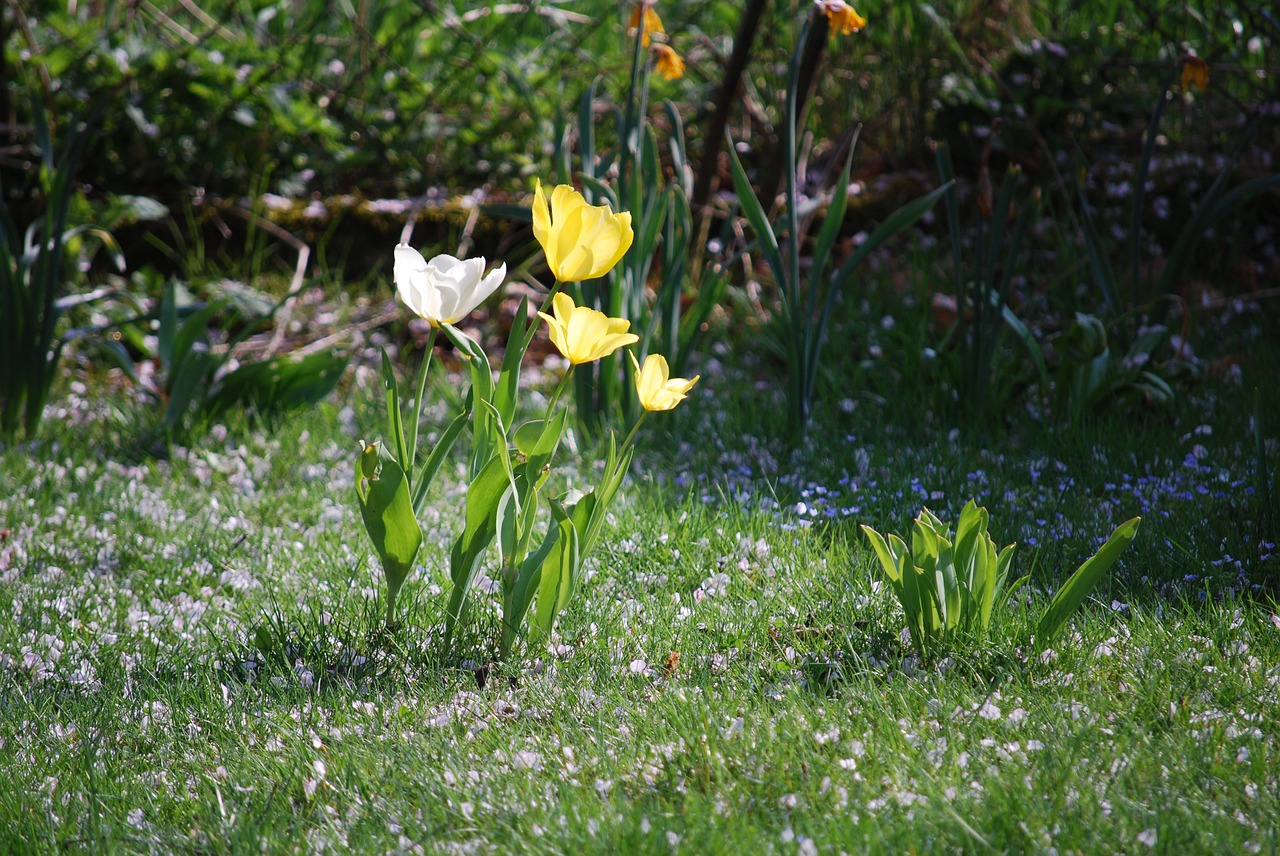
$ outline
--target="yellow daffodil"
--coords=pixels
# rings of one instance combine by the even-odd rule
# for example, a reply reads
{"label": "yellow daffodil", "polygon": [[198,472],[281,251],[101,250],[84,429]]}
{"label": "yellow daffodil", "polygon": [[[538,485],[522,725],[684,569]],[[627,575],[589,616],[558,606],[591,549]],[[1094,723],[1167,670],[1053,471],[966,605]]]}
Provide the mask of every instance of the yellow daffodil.
{"label": "yellow daffodil", "polygon": [[866,19],[861,16],[849,5],[843,0],[815,0],[815,4],[827,17],[829,27],[833,35],[849,35],[862,29],[867,23]]}
{"label": "yellow daffodil", "polygon": [[683,76],[685,69],[685,63],[675,50],[664,44],[654,44],[651,49],[654,57],[656,71],[667,80],[676,80]]}
{"label": "yellow daffodil", "polygon": [[578,307],[569,295],[558,293],[553,300],[554,317],[543,312],[538,313],[548,324],[550,338],[560,352],[573,365],[592,362],[607,356],[620,348],[639,341],[638,335],[627,332],[631,323],[627,319],[612,318],[597,310],[587,307]]}
{"label": "yellow daffodil", "polygon": [[664,411],[671,410],[687,397],[687,394],[700,378],[700,374],[690,379],[669,377],[669,369],[667,361],[661,355],[649,354],[642,368],[632,352],[628,352],[635,369],[635,382],[639,400],[646,411]]}
{"label": "yellow daffodil", "polygon": [[630,248],[634,235],[629,211],[616,214],[606,205],[590,206],[578,191],[568,185],[558,185],[553,189],[549,204],[538,181],[535,186],[535,195],[532,208],[534,235],[544,250],[548,265],[556,279],[562,282],[577,282],[602,276],[616,265]]}
{"label": "yellow daffodil", "polygon": [[1192,86],[1202,92],[1208,90],[1210,66],[1206,61],[1199,57],[1192,55],[1186,57],[1181,75],[1181,87],[1184,93],[1189,91]]}
{"label": "yellow daffodil", "polygon": [[633,31],[642,26],[641,41],[643,46],[649,46],[651,34],[665,34],[662,22],[654,7],[656,3],[651,0],[640,0],[635,5],[628,26],[629,31]]}

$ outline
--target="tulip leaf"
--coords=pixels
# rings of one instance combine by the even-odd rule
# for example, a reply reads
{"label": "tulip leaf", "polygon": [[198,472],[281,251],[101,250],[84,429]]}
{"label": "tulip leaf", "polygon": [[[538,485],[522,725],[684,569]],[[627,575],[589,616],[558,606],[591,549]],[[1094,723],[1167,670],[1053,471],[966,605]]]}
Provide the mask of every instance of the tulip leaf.
{"label": "tulip leaf", "polygon": [[1043,651],[1049,644],[1135,537],[1141,518],[1135,517],[1118,526],[1100,549],[1080,566],[1056,593],[1038,624],[1035,639],[1036,648]]}
{"label": "tulip leaf", "polygon": [[408,481],[395,459],[380,442],[364,446],[357,458],[355,483],[358,502],[365,528],[382,563],[388,590],[387,623],[394,626],[396,598],[412,567],[422,541],[422,532],[413,511]]}
{"label": "tulip leaf", "polygon": [[554,416],[544,422],[527,423],[522,429],[534,424],[538,425],[540,429],[535,441],[527,449],[521,448],[519,440],[516,445],[526,454],[525,473],[532,482],[537,482],[543,470],[548,466],[562,439],[569,412],[568,408],[560,408]]}
{"label": "tulip leaf", "polygon": [[473,448],[471,471],[473,478],[486,467],[494,455],[495,451],[506,444],[500,426],[495,426],[493,418],[494,410],[495,387],[488,357],[478,343],[452,325],[444,324],[442,329],[458,350],[468,360],[472,382],[473,407],[472,412],[473,434]]}
{"label": "tulip leaf", "polygon": [[413,506],[416,513],[421,513],[426,500],[428,490],[444,461],[470,417],[473,401],[473,393],[469,391],[463,410],[454,418],[440,438],[413,482]]}
{"label": "tulip leaf", "polygon": [[455,625],[462,617],[470,590],[484,552],[495,537],[497,509],[509,485],[506,469],[509,465],[500,460],[504,454],[493,456],[468,487],[464,517],[464,530],[454,544],[450,555],[450,572],[453,585],[446,613],[445,648],[449,647]]}
{"label": "tulip leaf", "polygon": [[500,414],[502,425],[510,425],[514,417],[518,392],[521,365],[525,354],[538,328],[540,322],[535,315],[534,323],[528,323],[528,298],[522,300],[513,320],[499,377],[493,396],[493,403]]}
{"label": "tulip leaf", "polygon": [[902,541],[891,533],[888,541],[875,530],[864,524],[861,528],[870,542],[887,576],[896,589],[902,585],[903,571],[904,564],[910,564],[910,558],[905,545]]}
{"label": "tulip leaf", "polygon": [[532,453],[542,435],[545,424],[544,420],[539,419],[526,422],[520,425],[513,434],[513,442],[518,452],[527,457]]}
{"label": "tulip leaf", "polygon": [[396,458],[403,472],[411,466],[404,434],[398,392],[398,385],[390,359],[385,350],[381,349],[381,362],[382,378],[384,386],[388,419],[392,440],[396,445]]}
{"label": "tulip leaf", "polygon": [[539,590],[543,565],[557,544],[561,534],[561,526],[555,521],[549,528],[539,548],[533,553],[525,557],[520,566],[513,589],[503,617],[504,649],[508,651],[512,650],[515,638],[534,599]]}
{"label": "tulip leaf", "polygon": [[549,635],[556,618],[571,596],[575,587],[581,557],[579,537],[577,528],[567,512],[557,504],[553,503],[552,508],[559,534],[541,568],[536,608],[530,636],[530,645],[538,645]]}
{"label": "tulip leaf", "polygon": [[349,356],[330,352],[317,352],[298,359],[282,356],[243,365],[222,377],[205,402],[206,412],[211,418],[236,405],[251,405],[259,415],[269,415],[281,410],[299,408],[317,403],[334,389],[346,368]]}

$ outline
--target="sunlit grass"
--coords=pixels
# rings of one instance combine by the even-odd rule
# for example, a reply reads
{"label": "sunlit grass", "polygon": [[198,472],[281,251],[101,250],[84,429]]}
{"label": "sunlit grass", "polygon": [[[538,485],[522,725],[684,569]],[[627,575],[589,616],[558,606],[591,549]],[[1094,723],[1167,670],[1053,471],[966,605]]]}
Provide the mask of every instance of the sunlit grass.
{"label": "sunlit grass", "polygon": [[[269,435],[233,422],[158,460],[129,447],[145,425],[127,394],[95,383],[58,399],[40,443],[5,451],[0,476],[0,610],[0,758],[7,775],[0,802],[5,852],[203,850],[398,850],[728,852],[745,846],[803,853],[869,850],[1270,850],[1277,846],[1276,705],[1280,691],[1280,628],[1263,591],[1266,548],[1243,522],[1259,511],[1243,490],[1207,499],[1194,491],[1249,476],[1237,394],[1215,389],[1213,414],[1194,396],[1175,424],[1148,423],[1141,436],[1116,423],[1083,438],[1012,437],[998,448],[975,449],[946,434],[924,444],[892,419],[867,428],[871,403],[823,408],[815,434],[841,427],[843,441],[793,448],[761,431],[770,393],[741,371],[703,366],[704,380],[668,439],[656,439],[633,473],[632,501],[619,506],[592,572],[547,649],[487,670],[498,611],[486,596],[453,652],[439,653],[448,543],[458,514],[460,481],[443,477],[425,517],[422,566],[405,588],[406,626],[390,638],[379,630],[381,582],[355,513],[350,465],[378,392],[359,383]],[[989,506],[996,540],[1021,542],[1013,574],[1035,574],[989,635],[922,664],[900,633],[901,619],[855,524],[903,528],[921,503],[950,510],[970,494]],[[1151,503],[1142,534],[1091,604],[1042,658],[1021,647],[1057,583],[1140,501]]]}

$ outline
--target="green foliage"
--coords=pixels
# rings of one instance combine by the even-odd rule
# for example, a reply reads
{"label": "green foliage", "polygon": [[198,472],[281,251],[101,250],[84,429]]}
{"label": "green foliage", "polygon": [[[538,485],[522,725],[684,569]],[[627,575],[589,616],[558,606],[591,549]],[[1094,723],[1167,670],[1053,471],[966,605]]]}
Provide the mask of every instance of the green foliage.
{"label": "green foliage", "polygon": [[94,302],[111,293],[109,289],[67,296],[67,284],[72,275],[66,257],[71,247],[78,247],[86,257],[89,249],[101,244],[112,251],[112,263],[122,271],[125,261],[110,233],[92,226],[69,226],[70,208],[78,193],[77,177],[90,131],[79,113],[69,121],[61,157],[57,159],[42,106],[32,98],[43,188],[43,214],[22,231],[13,220],[4,183],[0,180],[0,365],[0,439],[14,440],[21,429],[31,439],[36,435],[65,341],[59,328],[63,315],[73,306]]}
{"label": "green foliage", "polygon": [[381,562],[388,589],[386,619],[388,628],[396,625],[395,604],[400,590],[413,567],[413,563],[422,541],[422,533],[414,514],[408,478],[394,456],[381,444],[373,443],[364,447],[357,457],[355,484],[358,504],[363,522]]}
{"label": "green foliage", "polygon": [[949,528],[925,507],[915,521],[910,549],[902,539],[891,533],[885,538],[867,525],[862,526],[903,608],[912,640],[922,656],[954,642],[958,635],[988,631],[994,607],[1006,582],[1015,545],[1010,544],[998,552],[987,530],[990,515],[971,500],[961,512],[953,539]]}
{"label": "green foliage", "polygon": [[1044,649],[1050,644],[1070,617],[1083,603],[1088,594],[1098,584],[1136,535],[1141,519],[1136,516],[1117,527],[1098,551],[1080,566],[1055,594],[1037,626],[1035,641],[1038,648]]}
{"label": "green foliage", "polygon": [[993,197],[988,167],[984,160],[978,182],[977,199],[980,215],[976,221],[971,254],[967,254],[962,240],[958,188],[948,146],[938,145],[935,152],[938,170],[945,187],[944,197],[950,238],[956,319],[946,338],[954,339],[959,358],[959,377],[957,385],[962,412],[970,420],[986,420],[998,405],[992,394],[995,357],[1003,329],[1008,326],[1025,346],[1038,371],[1042,392],[1047,391],[1049,377],[1038,342],[1008,305],[1011,285],[1020,268],[1024,240],[1031,222],[1039,216],[1038,192],[1019,205],[1016,196],[1022,169],[1011,164]]}
{"label": "green foliage", "polygon": [[829,322],[836,298],[851,282],[859,264],[878,247],[919,220],[942,196],[946,187],[932,191],[892,212],[834,272],[828,272],[828,260],[835,240],[843,226],[855,137],[834,188],[818,237],[807,283],[801,276],[800,246],[809,224],[800,224],[800,198],[797,188],[796,118],[803,109],[799,87],[799,65],[810,30],[811,18],[805,19],[792,54],[786,95],[788,120],[783,129],[785,137],[786,210],[782,234],[790,238],[782,243],[750,181],[730,137],[729,144],[733,182],[743,212],[755,234],[756,241],[778,288],[782,308],[776,319],[776,333],[783,345],[787,370],[787,393],[790,425],[794,434],[803,434],[809,420]]}
{"label": "green foliage", "polygon": [[1060,361],[1057,373],[1056,410],[1070,428],[1078,427],[1088,416],[1109,410],[1123,412],[1141,408],[1156,410],[1169,407],[1178,399],[1175,384],[1195,373],[1194,367],[1170,346],[1170,331],[1163,326],[1151,325],[1144,327],[1134,339],[1125,354],[1118,356],[1110,348],[1107,326],[1098,317],[1078,312],[1075,320],[1056,340]]}
{"label": "green foliage", "polygon": [[1078,187],[1084,241],[1093,275],[1113,316],[1137,309],[1152,296],[1172,295],[1183,285],[1196,250],[1209,233],[1222,227],[1243,205],[1280,184],[1280,173],[1246,179],[1232,188],[1230,184],[1236,165],[1264,124],[1263,115],[1255,116],[1243,130],[1229,152],[1223,167],[1200,199],[1195,203],[1193,211],[1174,239],[1165,263],[1150,281],[1142,274],[1146,245],[1143,228],[1146,186],[1152,165],[1160,124],[1174,76],[1180,66],[1171,67],[1150,119],[1129,208],[1129,224],[1123,249],[1130,295],[1127,306],[1122,301],[1123,280],[1115,271],[1095,224],[1083,182]]}
{"label": "green foliage", "polygon": [[600,23],[553,3],[528,10],[490,2],[455,11],[433,3],[327,3],[248,4],[214,0],[198,4],[136,9],[120,4],[43,4],[39,15],[23,16],[23,39],[9,38],[6,67],[31,86],[58,82],[46,95],[60,108],[106,101],[120,106],[104,116],[104,145],[89,153],[87,176],[94,183],[123,180],[136,192],[172,194],[173,188],[202,187],[212,194],[236,194],[269,168],[276,168],[274,190],[289,196],[312,190],[334,195],[358,187],[366,194],[422,193],[427,186],[476,187],[495,180],[512,180],[531,164],[527,140],[548,135],[557,103],[559,82],[588,56],[621,65],[623,54],[601,8]]}
{"label": "green foliage", "polygon": [[[209,325],[229,306],[221,301],[189,306],[181,312],[178,283],[169,280],[158,306],[157,348],[154,355],[159,369],[159,394],[164,406],[159,428],[170,439],[187,431],[194,420],[203,424],[234,408],[251,408],[256,415],[269,421],[285,411],[314,405],[336,388],[350,357],[340,352],[319,352],[299,357],[284,355],[247,363],[224,372],[233,347],[262,322],[272,318],[289,296],[271,306],[265,314],[242,318],[240,329],[219,351],[213,348]],[[143,338],[135,335],[133,342],[141,347]]]}
{"label": "green foliage", "polygon": [[[577,124],[583,196],[594,205],[606,200],[614,211],[630,211],[635,240],[622,262],[595,283],[574,283],[568,287],[577,305],[591,306],[612,317],[627,318],[640,339],[636,354],[641,363],[650,352],[665,355],[674,375],[681,375],[695,349],[703,325],[724,294],[728,279],[721,265],[696,261],[690,271],[690,255],[694,226],[689,200],[694,176],[687,158],[684,126],[679,107],[669,101],[663,105],[668,127],[667,153],[669,164],[664,164],[653,122],[648,116],[650,79],[654,68],[637,32],[634,42],[630,82],[622,108],[613,110],[616,145],[600,147],[594,118],[600,94],[594,80],[581,97]],[[579,424],[590,435],[620,413],[628,423],[638,416],[633,377],[619,354],[577,370],[574,392]],[[556,160],[562,178],[567,182],[571,176],[568,128],[560,133]],[[685,297],[696,295],[686,308]]]}
{"label": "green foliage", "polygon": [[[971,500],[962,508],[953,537],[951,529],[925,507],[915,521],[910,547],[894,533],[883,536],[867,525],[861,525],[902,607],[912,641],[922,658],[952,647],[969,635],[984,636],[1007,598],[1001,596],[1009,574],[1015,544],[998,551],[988,532],[989,513]],[[1118,558],[1135,535],[1141,518],[1133,518],[1116,529],[1104,545],[1067,580],[1055,595],[1040,622],[1036,634],[1036,644],[1045,648]]]}

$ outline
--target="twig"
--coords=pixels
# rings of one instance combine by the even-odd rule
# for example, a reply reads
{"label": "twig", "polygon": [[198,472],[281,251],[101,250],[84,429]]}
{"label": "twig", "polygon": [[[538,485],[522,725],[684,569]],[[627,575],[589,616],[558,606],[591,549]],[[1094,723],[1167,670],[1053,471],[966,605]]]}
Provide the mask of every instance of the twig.
{"label": "twig", "polygon": [[284,337],[293,309],[302,287],[310,254],[310,247],[294,235],[274,223],[250,210],[237,207],[233,211],[294,248],[299,253],[288,295],[281,310],[277,315],[275,331],[263,355],[264,359],[270,358],[279,347]]}

